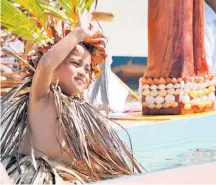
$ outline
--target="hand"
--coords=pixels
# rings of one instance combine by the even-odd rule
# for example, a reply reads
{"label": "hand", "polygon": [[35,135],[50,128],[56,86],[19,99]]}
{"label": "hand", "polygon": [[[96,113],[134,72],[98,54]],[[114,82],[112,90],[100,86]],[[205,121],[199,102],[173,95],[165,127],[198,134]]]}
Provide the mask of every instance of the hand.
{"label": "hand", "polygon": [[95,31],[89,29],[91,18],[92,20],[92,14],[90,13],[86,10],[84,10],[84,11],[81,15],[80,9],[78,9],[78,26],[81,30],[83,38],[84,40],[86,37],[90,37],[94,35],[95,33]]}

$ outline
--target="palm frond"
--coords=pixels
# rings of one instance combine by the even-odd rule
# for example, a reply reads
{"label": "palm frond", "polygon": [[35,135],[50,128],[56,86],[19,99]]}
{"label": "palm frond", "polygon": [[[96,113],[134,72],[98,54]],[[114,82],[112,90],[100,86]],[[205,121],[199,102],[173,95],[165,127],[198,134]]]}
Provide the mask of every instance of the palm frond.
{"label": "palm frond", "polygon": [[[53,16],[62,20],[68,20],[68,19],[70,20],[69,16],[68,18],[67,16],[64,12],[57,8],[53,6],[49,3],[43,0],[38,0],[39,4],[40,2],[41,7],[43,7],[46,12],[44,13],[52,14]],[[72,23],[72,20],[71,21]]]}
{"label": "palm frond", "polygon": [[[94,1],[95,0],[87,0],[85,6],[85,8],[89,11]],[[95,2],[95,9],[97,5],[97,0]]]}
{"label": "palm frond", "polygon": [[82,11],[83,9],[83,8],[85,5],[87,0],[80,0],[78,4],[79,7]]}
{"label": "palm frond", "polygon": [[35,24],[35,22],[27,17],[21,10],[13,5],[13,4],[6,0],[2,0],[1,5],[1,24],[8,29],[4,29],[5,31],[10,32],[11,32],[20,36],[24,39],[29,40],[34,40],[39,43],[47,39],[47,38]]}
{"label": "palm frond", "polygon": [[72,14],[72,18],[74,21],[74,27],[78,26],[77,25],[78,18],[77,11],[77,0],[71,0],[71,6]]}
{"label": "palm frond", "polygon": [[20,0],[11,0],[14,2],[20,5],[30,12],[36,19],[37,23],[41,27],[45,29],[49,36],[51,36],[51,32],[50,31],[47,27],[48,18],[44,13],[43,9],[40,4],[39,1],[31,0],[26,1]]}
{"label": "palm frond", "polygon": [[69,0],[57,0],[58,3],[60,7],[64,9],[65,14],[69,17],[73,17],[72,16],[71,1]]}

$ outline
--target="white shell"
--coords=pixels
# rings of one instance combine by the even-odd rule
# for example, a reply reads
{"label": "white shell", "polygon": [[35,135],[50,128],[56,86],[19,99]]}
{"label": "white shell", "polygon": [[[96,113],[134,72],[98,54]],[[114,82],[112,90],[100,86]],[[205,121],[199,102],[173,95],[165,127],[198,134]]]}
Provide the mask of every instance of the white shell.
{"label": "white shell", "polygon": [[167,95],[167,91],[163,89],[164,90],[160,90],[158,93],[159,96],[166,96]]}
{"label": "white shell", "polygon": [[160,96],[157,96],[155,99],[156,104],[162,104],[164,101],[165,100],[164,97]]}
{"label": "white shell", "polygon": [[175,102],[175,96],[173,95],[167,94],[169,95],[166,95],[165,99],[166,103],[171,103]]}
{"label": "white shell", "polygon": [[146,96],[145,100],[147,104],[151,105],[152,104],[153,104],[155,99],[153,98],[155,97],[149,95],[147,96]]}
{"label": "white shell", "polygon": [[193,88],[191,89],[196,90],[198,89],[197,84],[198,83],[193,82]]}
{"label": "white shell", "polygon": [[144,89],[149,89],[149,85],[147,84],[146,84],[141,87]]}
{"label": "white shell", "polygon": [[[178,105],[178,101],[177,103],[176,101],[172,103],[171,106],[171,107],[175,108],[178,107],[179,103]],[[172,104],[173,104],[173,105],[172,106]]]}
{"label": "white shell", "polygon": [[162,104],[156,104],[155,108],[158,109],[162,108]]}
{"label": "white shell", "polygon": [[168,88],[173,88],[173,84],[171,83],[170,83],[166,85],[167,88],[170,89]]}
{"label": "white shell", "polygon": [[201,89],[202,85],[199,83],[197,83],[197,89]]}
{"label": "white shell", "polygon": [[185,104],[186,104],[190,103],[190,99],[189,95],[185,94],[182,98],[182,102]]}
{"label": "white shell", "polygon": [[181,85],[180,84],[176,84],[175,83],[174,88],[176,88],[176,89],[181,87]]}
{"label": "white shell", "polygon": [[180,88],[184,88],[184,83],[185,85],[184,81],[181,81],[180,84]]}
{"label": "white shell", "polygon": [[215,97],[214,92],[211,92],[210,95],[209,93],[207,97],[209,101],[214,101],[215,99]]}
{"label": "white shell", "polygon": [[208,86],[207,82],[204,82],[204,88],[207,88]]}
{"label": "white shell", "polygon": [[161,85],[158,85],[158,89],[161,89],[162,90],[166,88],[167,87],[163,84],[159,84]]}
{"label": "white shell", "polygon": [[196,82],[192,82],[192,90],[196,90],[197,88],[197,83]]}
{"label": "white shell", "polygon": [[209,84],[211,85],[209,86],[214,85],[214,83],[212,79]]}
{"label": "white shell", "polygon": [[158,95],[158,91],[156,90],[152,90],[150,93],[150,95],[155,97],[156,96]]}
{"label": "white shell", "polygon": [[200,98],[194,98],[193,101],[194,101],[194,105],[199,105],[201,102]]}
{"label": "white shell", "polygon": [[147,90],[144,90],[142,94],[145,96],[149,95],[150,94],[150,90],[149,89],[145,89]]}
{"label": "white shell", "polygon": [[191,82],[187,82],[187,84],[186,82],[184,87],[187,89],[192,89],[193,88],[193,84]]}
{"label": "white shell", "polygon": [[209,86],[211,84],[209,80],[206,80],[207,86]]}
{"label": "white shell", "polygon": [[152,85],[151,84],[150,89],[155,90],[157,89],[157,85]]}
{"label": "white shell", "polygon": [[147,106],[150,108],[151,109],[155,108],[155,104],[151,104]]}
{"label": "white shell", "polygon": [[208,100],[207,96],[201,96],[200,99],[201,102],[204,103]]}
{"label": "white shell", "polygon": [[204,84],[204,88],[206,88],[208,86],[207,82],[202,83]]}
{"label": "white shell", "polygon": [[203,88],[203,84],[202,83],[198,83],[199,85],[198,84],[199,89],[202,89]]}
{"label": "white shell", "polygon": [[205,83],[201,83],[201,89],[204,89],[205,87]]}
{"label": "white shell", "polygon": [[170,94],[175,94],[175,90],[173,89],[167,89],[167,93]]}
{"label": "white shell", "polygon": [[186,94],[190,93],[191,90],[189,89],[184,89],[184,91]]}

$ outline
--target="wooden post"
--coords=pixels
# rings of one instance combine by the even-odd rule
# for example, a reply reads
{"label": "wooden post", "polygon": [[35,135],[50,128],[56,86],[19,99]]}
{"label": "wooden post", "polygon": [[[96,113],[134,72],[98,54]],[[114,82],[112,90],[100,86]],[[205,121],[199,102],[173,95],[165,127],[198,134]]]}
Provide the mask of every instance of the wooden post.
{"label": "wooden post", "polygon": [[147,68],[142,80],[143,94],[142,98],[143,108],[143,114],[183,114],[210,111],[214,109],[214,102],[213,95],[215,90],[214,86],[215,80],[209,71],[205,57],[204,38],[204,0],[148,0],[148,55]]}

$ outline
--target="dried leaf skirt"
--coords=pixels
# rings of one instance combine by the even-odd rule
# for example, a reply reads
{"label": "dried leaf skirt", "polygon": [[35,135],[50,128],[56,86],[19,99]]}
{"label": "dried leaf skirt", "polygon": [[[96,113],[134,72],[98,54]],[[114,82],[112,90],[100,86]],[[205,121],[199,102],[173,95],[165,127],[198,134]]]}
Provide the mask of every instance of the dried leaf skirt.
{"label": "dried leaf skirt", "polygon": [[[58,170],[58,166],[55,167],[52,163],[45,159],[41,157],[37,158],[34,160],[36,165],[36,168],[34,164],[33,166],[33,161],[31,156],[22,155],[22,154],[18,157],[14,155],[9,156],[3,160],[2,161],[3,165],[4,165],[9,176],[15,185],[16,184],[60,184],[64,183],[64,179],[63,175],[62,177],[59,175],[64,174],[68,176],[73,176],[69,173],[61,170]],[[61,165],[63,169],[67,169],[67,168]],[[69,182],[73,183],[72,178]]]}
{"label": "dried leaf skirt", "polygon": [[[1,161],[4,165],[9,175],[14,181],[15,183],[30,184],[34,182],[38,182],[48,184],[53,184],[57,182],[56,178],[60,177],[64,180],[68,181],[72,183],[76,180],[82,183],[86,183],[128,175],[139,173],[141,173],[143,168],[134,160],[132,149],[125,145],[116,132],[112,127],[112,124],[116,124],[105,117],[95,108],[86,102],[76,97],[69,97],[57,90],[54,90],[55,103],[57,112],[57,122],[61,134],[69,151],[68,156],[76,162],[72,162],[66,166],[62,163],[47,160],[41,157],[25,156],[18,153],[20,141],[23,136],[27,126],[28,126],[27,115],[28,98],[24,98],[17,103],[15,101],[17,107],[12,114],[5,114],[9,117],[5,120],[11,120],[10,115],[11,115],[14,121],[10,121],[3,133],[1,137]],[[11,105],[9,110],[13,110],[13,105]],[[20,107],[18,106],[20,101]]]}

